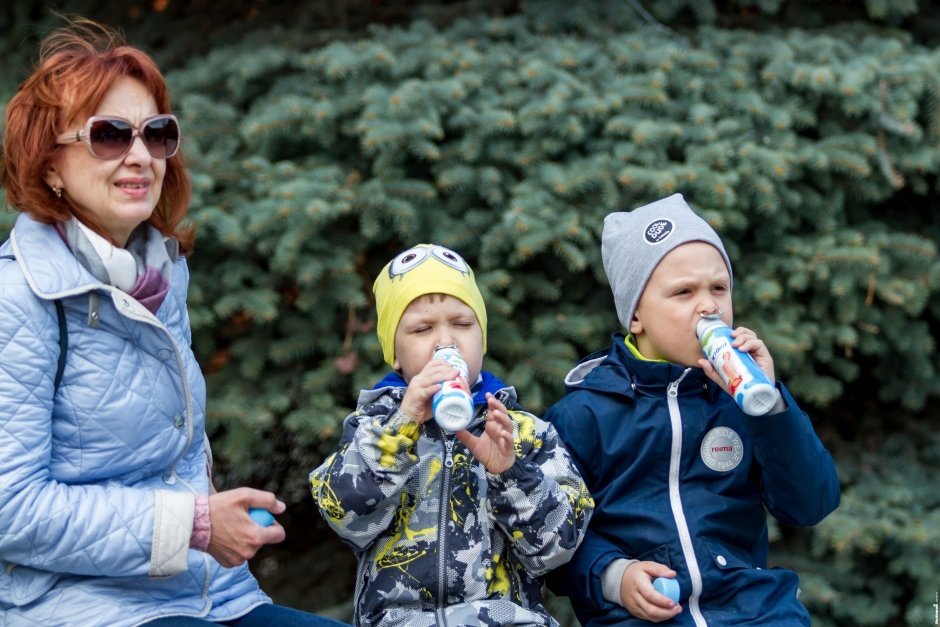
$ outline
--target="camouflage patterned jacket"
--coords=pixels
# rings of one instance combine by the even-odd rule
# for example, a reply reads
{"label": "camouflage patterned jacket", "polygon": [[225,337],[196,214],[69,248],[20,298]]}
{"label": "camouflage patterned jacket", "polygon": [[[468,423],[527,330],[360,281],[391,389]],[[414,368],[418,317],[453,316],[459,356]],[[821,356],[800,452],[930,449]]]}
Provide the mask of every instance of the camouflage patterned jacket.
{"label": "camouflage patterned jacket", "polygon": [[310,475],[312,493],[326,521],[354,551],[359,561],[355,595],[355,624],[369,626],[558,625],[541,603],[541,576],[570,559],[583,537],[594,503],[552,426],[517,407],[515,391],[487,372],[474,388],[477,414],[469,429],[479,436],[485,423],[485,391],[494,392],[511,412],[517,460],[513,467],[498,476],[488,473],[453,434],[442,431],[433,420],[419,426],[398,411],[405,389],[404,381],[392,374],[374,389],[361,392],[357,411],[346,417],[339,449]]}

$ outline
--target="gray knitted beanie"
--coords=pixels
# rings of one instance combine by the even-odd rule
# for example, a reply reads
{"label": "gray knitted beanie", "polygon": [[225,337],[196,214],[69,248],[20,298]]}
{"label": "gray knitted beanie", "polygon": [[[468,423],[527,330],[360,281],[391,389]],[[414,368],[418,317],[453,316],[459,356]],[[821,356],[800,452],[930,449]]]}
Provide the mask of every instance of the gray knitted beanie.
{"label": "gray knitted beanie", "polygon": [[642,294],[651,275],[663,257],[680,245],[694,241],[701,241],[713,245],[721,254],[728,268],[729,275],[733,279],[730,260],[717,233],[688,206],[681,194],[675,194],[628,212],[614,212],[605,217],[602,238],[602,257],[605,271],[612,290],[619,319],[624,328],[628,329]]}

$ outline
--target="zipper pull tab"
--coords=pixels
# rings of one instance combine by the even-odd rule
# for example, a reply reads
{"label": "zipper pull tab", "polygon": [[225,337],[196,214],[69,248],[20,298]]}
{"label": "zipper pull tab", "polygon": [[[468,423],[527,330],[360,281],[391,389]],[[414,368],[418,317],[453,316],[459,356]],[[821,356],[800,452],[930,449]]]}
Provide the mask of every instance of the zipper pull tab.
{"label": "zipper pull tab", "polygon": [[446,453],[444,463],[445,468],[449,469],[453,467],[452,448],[453,450],[453,440],[448,437],[445,441]]}
{"label": "zipper pull tab", "polygon": [[675,381],[670,383],[668,387],[667,392],[668,396],[673,397],[677,397],[678,393],[679,381]]}

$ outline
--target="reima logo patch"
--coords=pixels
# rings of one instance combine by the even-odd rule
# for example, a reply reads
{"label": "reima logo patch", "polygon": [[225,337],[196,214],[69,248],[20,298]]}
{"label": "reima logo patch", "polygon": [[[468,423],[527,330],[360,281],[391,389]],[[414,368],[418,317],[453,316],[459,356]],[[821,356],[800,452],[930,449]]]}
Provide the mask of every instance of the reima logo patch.
{"label": "reima logo patch", "polygon": [[744,453],[743,443],[739,435],[732,429],[725,427],[717,427],[710,430],[704,438],[700,448],[701,457],[706,466],[715,471],[726,472],[733,470],[741,463]]}
{"label": "reima logo patch", "polygon": [[649,244],[654,245],[658,244],[664,241],[670,236],[673,231],[674,225],[670,220],[664,219],[660,219],[652,222],[647,226],[644,232],[644,238]]}

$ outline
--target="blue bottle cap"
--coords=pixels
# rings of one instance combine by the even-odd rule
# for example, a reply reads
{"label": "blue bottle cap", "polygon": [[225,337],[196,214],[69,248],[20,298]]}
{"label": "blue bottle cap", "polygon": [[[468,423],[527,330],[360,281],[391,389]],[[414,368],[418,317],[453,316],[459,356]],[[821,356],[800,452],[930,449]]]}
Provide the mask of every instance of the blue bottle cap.
{"label": "blue bottle cap", "polygon": [[680,588],[676,579],[657,577],[652,583],[655,590],[661,594],[668,597],[676,603],[679,603],[680,595]]}
{"label": "blue bottle cap", "polygon": [[266,527],[274,524],[275,518],[268,510],[260,508],[250,508],[248,511],[249,516],[259,525]]}

